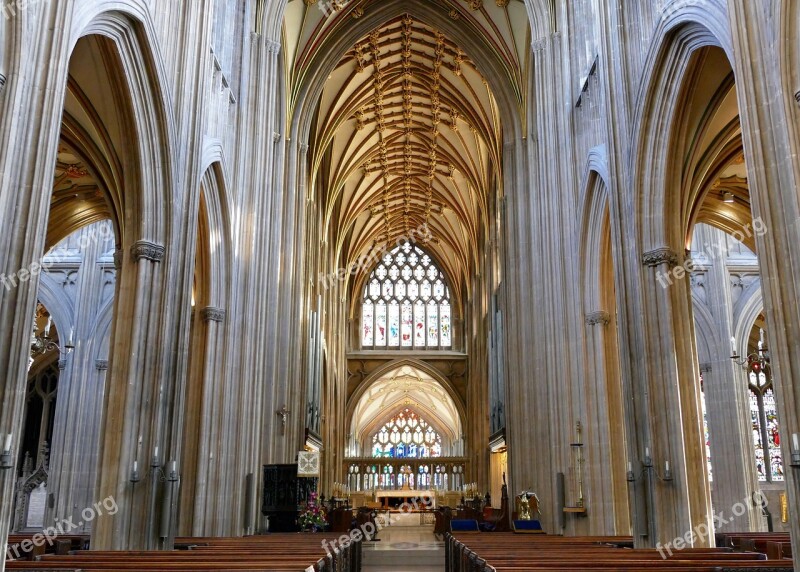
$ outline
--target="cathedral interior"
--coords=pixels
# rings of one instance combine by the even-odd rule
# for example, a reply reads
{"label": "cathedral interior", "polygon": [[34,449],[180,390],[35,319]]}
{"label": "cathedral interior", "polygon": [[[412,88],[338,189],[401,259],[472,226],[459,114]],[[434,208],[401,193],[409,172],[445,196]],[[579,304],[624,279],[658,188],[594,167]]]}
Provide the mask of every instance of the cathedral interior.
{"label": "cathedral interior", "polygon": [[[352,532],[359,517],[385,525],[382,535],[435,548],[449,571],[480,570],[450,563],[454,542],[476,552],[542,542],[614,542],[646,557],[684,547],[686,558],[765,557],[779,569],[800,569],[800,169],[800,1],[782,0],[4,0],[0,7],[0,331],[0,489],[0,540],[8,547],[3,569],[114,569],[119,554],[175,554],[208,538],[208,550],[268,553],[275,570],[294,569],[270,538],[308,528],[302,519],[319,503],[321,532]],[[384,564],[365,545],[324,570],[444,570],[436,566]],[[457,536],[457,522],[477,522],[481,537]],[[200,570],[178,560],[163,570]],[[520,534],[529,522],[535,522],[537,537]]]}

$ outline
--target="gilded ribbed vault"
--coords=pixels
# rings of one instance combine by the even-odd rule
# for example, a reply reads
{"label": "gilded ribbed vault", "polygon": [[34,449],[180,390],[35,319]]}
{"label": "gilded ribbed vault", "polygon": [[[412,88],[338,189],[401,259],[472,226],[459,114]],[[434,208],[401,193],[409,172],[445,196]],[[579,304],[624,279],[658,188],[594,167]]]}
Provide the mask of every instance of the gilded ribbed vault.
{"label": "gilded ribbed vault", "polygon": [[[502,128],[496,103],[488,83],[466,52],[443,32],[407,14],[392,19],[362,38],[345,54],[327,80],[309,145],[312,192],[324,202],[324,234],[338,256],[337,266],[346,266],[403,236],[426,234],[421,246],[432,254],[452,280],[455,298],[464,299],[464,289],[478,264],[479,248],[488,223],[491,201],[502,193]],[[515,0],[510,2],[435,2],[455,22],[463,21],[478,28],[495,50],[518,94],[529,32],[524,3]],[[355,18],[363,17],[374,3],[360,2],[324,4],[295,1],[288,4],[286,15],[286,55],[290,84],[300,84],[315,49],[327,34],[335,34]]]}

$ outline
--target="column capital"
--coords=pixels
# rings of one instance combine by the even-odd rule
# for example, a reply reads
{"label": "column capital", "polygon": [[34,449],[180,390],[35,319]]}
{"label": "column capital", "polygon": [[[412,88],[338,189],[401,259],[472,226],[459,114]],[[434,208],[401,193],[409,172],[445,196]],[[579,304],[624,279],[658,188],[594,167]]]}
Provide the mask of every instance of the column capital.
{"label": "column capital", "polygon": [[281,45],[280,42],[275,41],[271,40],[267,40],[266,42],[266,46],[270,54],[271,53],[276,54],[280,53],[281,49]]}
{"label": "column capital", "polygon": [[705,362],[707,363],[702,363],[699,365],[699,369],[701,373],[707,373],[712,371],[712,365],[713,364]]}
{"label": "column capital", "polygon": [[662,247],[644,253],[642,259],[643,265],[650,267],[655,267],[666,264],[670,267],[674,267],[680,265],[680,255],[669,247]]}
{"label": "column capital", "polygon": [[109,366],[109,362],[110,361],[106,360],[99,359],[95,361],[95,366],[98,371],[104,371],[108,370]]}
{"label": "column capital", "polygon": [[587,314],[585,317],[585,323],[590,326],[598,325],[607,326],[611,323],[611,317],[609,313],[604,311],[597,311]]}
{"label": "column capital", "polygon": [[797,91],[794,95],[795,98],[798,103],[800,103],[800,91]]}
{"label": "column capital", "polygon": [[120,271],[122,267],[124,253],[122,249],[115,249],[113,256],[113,263],[116,271]]}
{"label": "column capital", "polygon": [[148,241],[143,240],[135,242],[131,249],[131,253],[135,260],[138,261],[143,259],[155,262],[159,262],[163,261],[165,254],[165,246]]}
{"label": "column capital", "polygon": [[223,322],[226,316],[226,310],[220,308],[212,307],[207,307],[202,309],[200,315],[203,322],[216,322],[218,323]]}
{"label": "column capital", "polygon": [[58,369],[63,372],[66,369],[67,365],[67,360],[65,359],[60,359],[58,362]]}

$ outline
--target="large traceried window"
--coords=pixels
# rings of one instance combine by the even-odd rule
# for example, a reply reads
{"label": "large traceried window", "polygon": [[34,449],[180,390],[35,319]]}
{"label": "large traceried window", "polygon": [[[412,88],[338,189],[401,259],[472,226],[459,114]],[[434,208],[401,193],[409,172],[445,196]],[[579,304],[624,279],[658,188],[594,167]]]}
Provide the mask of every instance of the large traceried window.
{"label": "large traceried window", "polygon": [[382,349],[386,348],[409,349],[425,348],[432,349],[452,347],[452,320],[450,294],[444,275],[429,255],[416,246],[407,242],[385,255],[370,276],[364,289],[362,312],[361,342],[364,349]]}
{"label": "large traceried window", "polygon": [[777,415],[777,410],[770,372],[770,368],[757,368],[751,367],[749,374],[750,406],[752,429],[755,451],[758,480],[762,482],[777,482],[784,481],[783,465],[780,445],[781,445]]}
{"label": "large traceried window", "polygon": [[413,458],[441,457],[442,452],[442,439],[438,432],[411,410],[406,408],[395,416],[374,435],[372,447],[372,457]]}

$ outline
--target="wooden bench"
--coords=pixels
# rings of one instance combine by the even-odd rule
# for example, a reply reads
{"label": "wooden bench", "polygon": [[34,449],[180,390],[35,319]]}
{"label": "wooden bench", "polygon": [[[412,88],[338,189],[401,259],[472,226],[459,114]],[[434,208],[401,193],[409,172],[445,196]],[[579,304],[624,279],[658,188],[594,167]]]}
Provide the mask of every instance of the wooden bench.
{"label": "wooden bench", "polygon": [[6,555],[6,559],[12,558],[17,559],[29,559],[46,554],[66,554],[72,550],[89,549],[89,535],[60,535],[56,537],[49,538],[42,535],[30,534],[13,534],[8,536]]}
{"label": "wooden bench", "polygon": [[446,536],[446,559],[448,572],[531,572],[549,570],[586,570],[598,572],[646,570],[650,572],[714,572],[745,569],[756,571],[760,569],[781,570],[792,570],[792,563],[788,560],[777,560],[766,562],[766,555],[756,552],[737,552],[730,548],[701,548],[667,551],[652,549],[622,548],[631,541],[630,537],[587,537],[521,536],[503,533],[465,534],[453,533]]}
{"label": "wooden bench", "polygon": [[[114,570],[135,571],[207,572],[229,570],[244,571],[295,572],[358,572],[361,567],[361,542],[353,542],[347,547],[337,545],[341,535],[321,534],[272,534],[243,538],[176,538],[176,551],[74,551],[68,555],[47,555],[38,557],[33,561],[14,560],[6,562],[8,570],[69,571],[110,571]],[[328,551],[323,547],[323,541],[327,541]]]}

